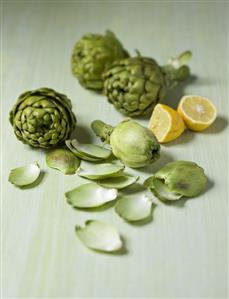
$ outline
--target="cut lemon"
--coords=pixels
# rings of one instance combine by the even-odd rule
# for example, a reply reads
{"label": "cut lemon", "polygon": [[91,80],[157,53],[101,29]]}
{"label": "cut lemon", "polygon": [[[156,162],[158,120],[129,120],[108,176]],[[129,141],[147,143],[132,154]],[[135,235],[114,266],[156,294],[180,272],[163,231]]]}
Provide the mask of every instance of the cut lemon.
{"label": "cut lemon", "polygon": [[180,114],[188,128],[195,131],[201,131],[209,127],[214,121],[217,115],[217,112],[215,107],[212,102],[208,99],[200,96],[192,95],[188,95],[181,98],[177,111]]}
{"label": "cut lemon", "polygon": [[153,132],[157,139],[160,143],[165,143],[173,140],[180,136],[183,132],[185,128],[185,124],[184,124],[183,120],[176,110],[173,109],[166,105],[161,104],[157,104],[155,107],[149,122],[149,129]]}

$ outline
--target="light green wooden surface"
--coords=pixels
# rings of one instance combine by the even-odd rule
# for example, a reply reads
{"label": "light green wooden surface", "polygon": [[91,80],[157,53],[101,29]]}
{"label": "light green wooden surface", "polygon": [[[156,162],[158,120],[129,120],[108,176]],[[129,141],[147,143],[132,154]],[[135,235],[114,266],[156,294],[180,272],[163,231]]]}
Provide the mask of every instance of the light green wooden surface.
{"label": "light green wooden surface", "polygon": [[[228,2],[218,1],[150,2],[93,1],[89,2],[65,1],[5,1],[3,5],[2,36],[3,57],[2,62],[3,79],[1,119],[2,123],[2,217],[3,249],[2,286],[3,298],[226,298],[228,285],[228,232],[227,228],[228,140],[228,41]],[[103,97],[83,89],[71,75],[69,61],[73,44],[86,32],[102,33],[108,28],[113,30],[132,54],[138,48],[142,54],[155,57],[160,63],[165,63],[168,57],[187,49],[193,50],[192,71],[199,78],[168,95],[165,101],[175,107],[183,93],[199,94],[211,98],[217,107],[219,116],[214,125],[205,132],[198,134],[187,132],[178,140],[162,147],[161,159],[151,167],[140,171],[142,180],[166,162],[176,159],[194,160],[204,167],[210,180],[208,190],[198,198],[169,205],[158,203],[153,213],[153,222],[141,227],[126,224],[114,213],[113,209],[90,213],[76,211],[66,204],[63,193],[84,181],[76,176],[65,176],[46,167],[44,153],[39,150],[33,150],[16,140],[8,121],[8,113],[20,93],[35,88],[46,86],[67,94],[71,98],[78,121],[78,137],[82,140],[96,140],[89,129],[90,121],[99,118],[116,125],[123,118]],[[125,239],[128,253],[124,255],[111,255],[97,254],[84,247],[74,234],[74,224],[81,224],[88,218],[106,220],[116,225]],[[45,172],[42,183],[36,188],[22,191],[7,182],[8,170],[38,160]],[[147,125],[147,120],[142,118],[141,123]]]}

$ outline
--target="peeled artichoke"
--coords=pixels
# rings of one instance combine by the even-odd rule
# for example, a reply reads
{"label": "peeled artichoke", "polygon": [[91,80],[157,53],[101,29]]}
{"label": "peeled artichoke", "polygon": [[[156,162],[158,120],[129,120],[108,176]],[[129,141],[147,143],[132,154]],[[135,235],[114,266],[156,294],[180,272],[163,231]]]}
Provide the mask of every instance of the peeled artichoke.
{"label": "peeled artichoke", "polygon": [[10,121],[13,127],[16,137],[24,143],[34,147],[49,148],[54,147],[62,143],[69,138],[71,133],[74,129],[76,124],[76,118],[72,111],[71,101],[65,95],[48,88],[41,88],[36,90],[26,92],[20,95],[10,114]]}
{"label": "peeled artichoke", "polygon": [[132,120],[128,119],[118,124],[115,128],[99,120],[93,121],[91,125],[93,130],[97,136],[99,136],[103,142],[111,143],[110,144],[114,155],[119,159],[126,165],[130,167],[135,168],[143,167],[155,161],[159,158],[160,154],[160,145],[152,132],[138,123]]}
{"label": "peeled artichoke", "polygon": [[147,179],[143,184],[148,187],[159,199],[167,201],[168,200],[177,200],[183,196],[188,197],[193,197],[198,195],[203,192],[206,186],[207,178],[202,167],[198,166],[196,163],[189,161],[175,161],[167,164],[158,171],[152,176]]}
{"label": "peeled artichoke", "polygon": [[176,58],[170,59],[168,65],[160,67],[154,59],[138,56],[139,57],[128,58],[116,61],[105,70],[104,75],[104,90],[109,102],[110,102],[123,114],[131,117],[141,115],[147,114],[152,111],[155,105],[164,98],[168,89],[174,86],[181,81],[187,79],[190,73],[188,66],[184,65],[187,60],[191,57],[191,52],[187,51]]}
{"label": "peeled artichoke", "polygon": [[129,56],[127,52],[119,41],[111,31],[106,31],[105,35],[93,34],[87,34],[82,37],[76,44],[73,51],[72,56],[72,63],[71,61],[73,75],[79,80],[80,84],[86,88],[100,90],[103,88],[103,81],[102,74],[106,66],[110,64],[115,60],[122,59]]}

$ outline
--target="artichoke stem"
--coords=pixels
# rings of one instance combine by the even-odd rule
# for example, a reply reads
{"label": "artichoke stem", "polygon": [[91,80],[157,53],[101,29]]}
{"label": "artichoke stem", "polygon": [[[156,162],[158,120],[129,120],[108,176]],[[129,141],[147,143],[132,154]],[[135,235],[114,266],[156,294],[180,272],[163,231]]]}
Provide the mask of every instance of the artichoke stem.
{"label": "artichoke stem", "polygon": [[175,68],[175,69],[179,69],[182,66],[186,65],[186,63],[190,60],[192,56],[192,52],[190,51],[186,51],[184,52],[183,52],[176,57],[174,58],[170,58],[168,62],[168,64]]}
{"label": "artichoke stem", "polygon": [[94,132],[96,135],[96,136],[100,137],[101,141],[107,143],[111,142],[110,141],[110,136],[114,129],[115,128],[105,123],[100,120],[96,120],[91,123],[91,127]]}
{"label": "artichoke stem", "polygon": [[192,53],[190,51],[186,51],[174,58],[170,58],[167,65],[163,66],[162,68],[167,80],[167,84],[168,88],[173,88],[179,82],[186,80],[190,75],[190,70],[188,66],[186,64],[191,57],[192,57]]}

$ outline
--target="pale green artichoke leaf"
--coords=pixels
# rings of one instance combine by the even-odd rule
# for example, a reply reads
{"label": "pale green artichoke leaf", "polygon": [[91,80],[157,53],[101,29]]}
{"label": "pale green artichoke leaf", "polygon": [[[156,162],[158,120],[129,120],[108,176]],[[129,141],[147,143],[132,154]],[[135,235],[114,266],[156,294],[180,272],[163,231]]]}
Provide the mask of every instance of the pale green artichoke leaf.
{"label": "pale green artichoke leaf", "polygon": [[140,177],[138,176],[135,177],[127,175],[119,175],[121,176],[109,178],[98,181],[99,184],[104,187],[109,188],[123,189],[135,183],[139,180]]}
{"label": "pale green artichoke leaf", "polygon": [[97,184],[93,182],[94,183],[87,183],[80,186],[72,190],[65,193],[65,197],[67,198],[67,202],[73,206],[73,207],[80,208],[92,208],[101,206],[107,203],[116,199],[118,193],[116,189],[110,189],[104,188]]}
{"label": "pale green artichoke leaf", "polygon": [[103,160],[104,159],[108,159],[112,152],[108,149],[102,146],[97,145],[93,144],[86,144],[80,143],[75,139],[74,138],[71,142],[72,145],[80,154],[94,158]]}
{"label": "pale green artichoke leaf", "polygon": [[22,167],[16,168],[10,171],[10,172],[8,180],[13,184],[20,187],[21,186],[25,186],[30,185],[35,182],[38,178],[40,174],[40,167],[38,163],[39,162],[36,162],[32,163]]}
{"label": "pale green artichoke leaf", "polygon": [[93,180],[97,180],[105,178],[109,178],[112,177],[117,176],[121,173],[122,173],[125,167],[124,165],[108,163],[104,163],[100,164],[92,165],[91,166],[85,169],[80,169],[78,173],[79,176]]}
{"label": "pale green artichoke leaf", "polygon": [[98,162],[102,160],[99,158],[97,158],[83,154],[76,149],[72,144],[71,140],[66,140],[65,143],[66,145],[71,151],[74,155],[83,160],[93,162]]}
{"label": "pale green artichoke leaf", "polygon": [[188,197],[193,197],[198,195],[203,192],[206,186],[207,178],[202,167],[191,161],[175,161],[167,164],[158,171],[151,177],[147,179],[144,183],[144,185],[151,189],[151,190],[159,199],[164,200],[177,200],[183,196]]}
{"label": "pale green artichoke leaf", "polygon": [[70,151],[66,149],[60,148],[51,151],[46,154],[46,163],[48,167],[56,169],[62,172],[67,175],[70,175],[75,173],[78,169],[80,165],[80,160]]}
{"label": "pale green artichoke leaf", "polygon": [[153,176],[149,178],[144,182],[144,185],[148,187],[155,196],[159,199],[163,201],[171,201],[180,199],[183,195],[171,191],[162,179],[158,179],[154,176]]}
{"label": "pale green artichoke leaf", "polygon": [[204,169],[198,165],[194,162],[190,161],[184,161],[180,160],[182,161],[177,161],[171,162],[167,164],[158,171],[156,172],[155,177],[162,180],[167,186],[171,191],[182,195],[188,197],[193,197],[198,195],[203,192],[206,187],[207,177],[204,172]]}
{"label": "pale green artichoke leaf", "polygon": [[117,202],[115,206],[115,210],[118,215],[128,221],[132,222],[133,221],[137,221],[145,219],[149,217],[152,211],[152,199],[148,197],[148,195],[144,192],[139,192],[139,193],[128,195],[120,195],[120,197]]}
{"label": "pale green artichoke leaf", "polygon": [[84,243],[84,245],[91,249],[100,251],[105,252],[113,252],[117,251],[123,247],[123,244],[118,231],[114,226],[108,223],[96,220],[87,220],[84,227],[81,227],[77,225],[75,228],[76,232],[76,234],[80,240]]}

